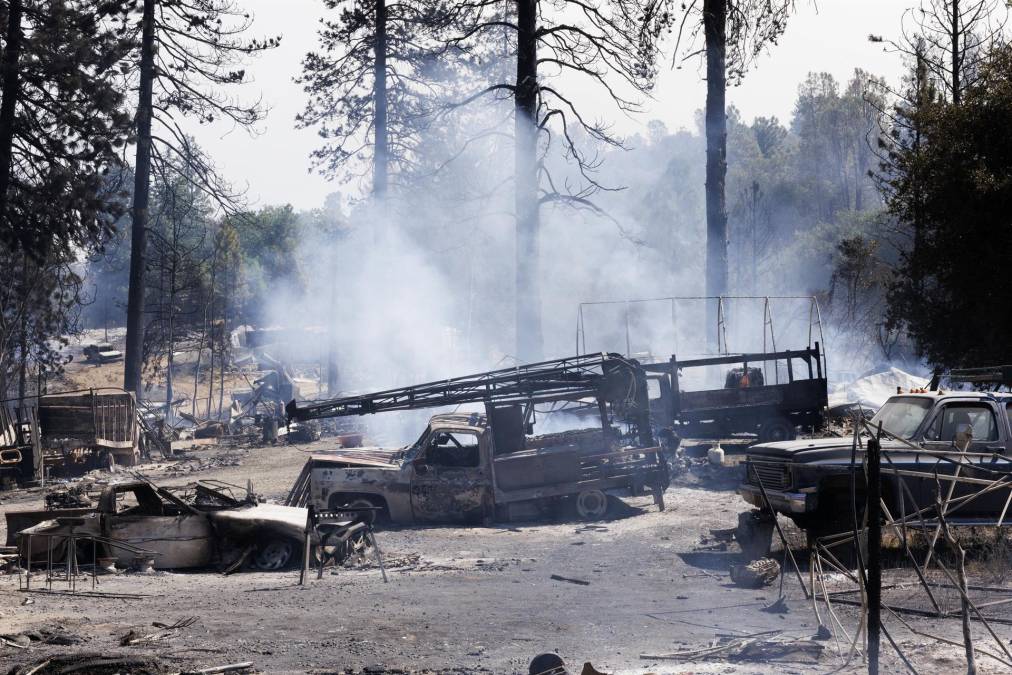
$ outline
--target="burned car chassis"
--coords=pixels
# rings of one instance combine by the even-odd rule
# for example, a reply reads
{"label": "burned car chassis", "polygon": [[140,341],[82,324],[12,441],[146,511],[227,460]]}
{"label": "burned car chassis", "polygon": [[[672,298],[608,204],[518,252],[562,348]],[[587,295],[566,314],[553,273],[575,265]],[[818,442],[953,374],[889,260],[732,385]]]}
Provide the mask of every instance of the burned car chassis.
{"label": "burned car chassis", "polygon": [[70,540],[75,542],[74,557],[80,560],[107,558],[122,568],[138,564],[138,558],[150,558],[155,569],[190,569],[219,565],[236,568],[247,562],[256,569],[265,571],[287,569],[299,562],[309,512],[302,508],[260,503],[251,490],[235,496],[241,489],[224,483],[203,481],[178,489],[159,488],[145,480],[109,486],[103,489],[94,508],[64,509],[7,513],[8,544],[17,543],[22,561],[36,565],[66,559]]}

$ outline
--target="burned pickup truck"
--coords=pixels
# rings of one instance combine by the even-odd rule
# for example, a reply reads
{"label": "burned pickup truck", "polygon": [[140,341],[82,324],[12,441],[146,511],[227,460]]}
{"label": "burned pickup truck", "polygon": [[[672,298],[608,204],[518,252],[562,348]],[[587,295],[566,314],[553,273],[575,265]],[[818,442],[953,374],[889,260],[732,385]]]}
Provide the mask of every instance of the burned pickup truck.
{"label": "burned pickup truck", "polygon": [[434,416],[417,443],[402,449],[389,451],[367,449],[342,451],[332,455],[314,455],[304,470],[303,480],[308,482],[313,504],[319,509],[338,510],[343,507],[369,505],[380,506],[393,523],[502,521],[539,517],[562,505],[562,499],[572,498],[578,516],[597,519],[605,514],[608,494],[653,494],[655,502],[663,509],[663,492],[669,484],[665,462],[658,458],[659,448],[611,447],[600,428],[526,437],[524,447],[510,452],[497,451],[494,429],[483,414],[452,414]]}
{"label": "burned pickup truck", "polygon": [[[394,523],[435,522],[479,522],[532,518],[571,504],[584,519],[604,516],[610,495],[652,494],[657,505],[663,509],[663,493],[668,485],[667,465],[650,429],[645,375],[638,365],[617,355],[601,354],[562,359],[372,394],[288,407],[289,418],[297,420],[483,401],[486,413],[435,415],[415,444],[395,450],[358,449],[313,456],[304,468],[286,504],[311,504],[320,511],[369,505],[380,507]],[[596,398],[601,421],[599,427],[533,436],[534,404]],[[622,434],[616,425],[629,421],[630,434]]]}
{"label": "burned pickup truck", "polygon": [[[1012,393],[931,391],[898,394],[890,398],[869,422],[874,429],[880,425],[888,434],[882,441],[882,488],[885,504],[894,516],[934,505],[937,490],[936,473],[947,491],[946,475],[952,476],[958,467],[963,480],[954,487],[955,498],[1012,470]],[[767,512],[767,501],[772,510],[790,518],[812,538],[853,530],[854,504],[862,505],[865,500],[864,462],[866,438],[835,438],[760,444],[748,449],[745,478],[739,490],[745,501]],[[1008,504],[1009,488],[989,491],[952,509],[947,519],[954,524],[994,524]],[[893,470],[902,471],[903,487]]]}

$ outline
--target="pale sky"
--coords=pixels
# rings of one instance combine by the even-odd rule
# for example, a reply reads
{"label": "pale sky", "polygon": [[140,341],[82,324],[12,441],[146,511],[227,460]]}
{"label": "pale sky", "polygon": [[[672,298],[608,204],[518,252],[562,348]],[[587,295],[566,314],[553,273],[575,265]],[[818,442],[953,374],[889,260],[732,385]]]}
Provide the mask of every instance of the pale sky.
{"label": "pale sky", "polygon": [[[325,11],[322,0],[239,0],[239,4],[255,13],[254,29],[258,35],[282,34],[282,45],[252,62],[247,69],[254,81],[241,89],[242,97],[261,97],[272,110],[255,138],[243,131],[211,126],[192,129],[197,139],[214,158],[223,174],[238,186],[247,186],[249,199],[256,205],[290,203],[300,209],[321,206],[326,195],[334,191],[348,191],[348,187],[329,182],[319,175],[308,172],[310,152],[319,144],[315,131],[295,129],[294,118],[305,102],[305,93],[291,80],[299,72],[302,56],[315,46],[318,21]],[[867,42],[868,33],[897,37],[903,11],[918,1],[914,0],[797,0],[798,12],[790,21],[785,36],[748,74],[742,86],[728,90],[728,103],[739,108],[745,118],[775,115],[784,121],[789,119],[799,82],[811,71],[827,71],[843,83],[857,66],[897,84],[903,70],[899,55],[884,52],[881,45]],[[650,119],[662,120],[670,129],[693,128],[695,111],[704,106],[705,86],[700,80],[700,71],[693,63],[681,70],[671,71],[665,66],[652,100],[645,103],[645,112],[632,118],[602,108],[598,116],[611,120],[620,133],[631,134],[645,128]]]}

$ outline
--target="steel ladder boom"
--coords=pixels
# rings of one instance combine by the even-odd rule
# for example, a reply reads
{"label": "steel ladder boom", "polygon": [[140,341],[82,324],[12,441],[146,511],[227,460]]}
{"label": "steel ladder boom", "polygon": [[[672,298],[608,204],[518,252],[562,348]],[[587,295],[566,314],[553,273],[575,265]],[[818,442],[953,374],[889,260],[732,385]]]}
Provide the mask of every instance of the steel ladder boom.
{"label": "steel ladder boom", "polygon": [[371,393],[310,402],[300,405],[291,400],[285,408],[290,420],[301,421],[333,417],[361,415],[388,411],[447,406],[473,402],[502,405],[528,403],[541,403],[595,397],[611,401],[627,400],[631,402],[636,398],[635,383],[643,374],[637,364],[617,354],[599,353],[552,360]]}

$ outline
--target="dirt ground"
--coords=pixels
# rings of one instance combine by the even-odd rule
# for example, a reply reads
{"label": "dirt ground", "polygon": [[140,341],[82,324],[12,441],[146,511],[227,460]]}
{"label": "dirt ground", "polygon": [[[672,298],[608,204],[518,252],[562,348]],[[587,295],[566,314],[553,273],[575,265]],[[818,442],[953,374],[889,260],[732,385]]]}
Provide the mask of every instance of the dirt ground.
{"label": "dirt ground", "polygon": [[[556,650],[576,673],[587,660],[604,673],[820,673],[844,666],[848,643],[839,630],[816,663],[766,663],[642,658],[646,656],[708,647],[719,634],[744,636],[773,630],[777,636],[810,639],[819,625],[793,574],[784,578],[787,610],[762,611],[778,598],[778,585],[756,591],[732,585],[727,570],[737,557],[737,546],[713,539],[711,528],[732,528],[743,505],[733,491],[736,471],[728,469],[677,481],[666,494],[667,510],[659,513],[648,498],[626,500],[625,516],[590,524],[579,522],[525,523],[473,528],[429,527],[386,529],[377,536],[389,569],[389,584],[374,567],[330,570],[299,588],[297,571],[270,573],[247,572],[225,577],[213,570],[183,573],[126,573],[98,578],[101,593],[144,594],[142,598],[67,597],[18,592],[18,575],[0,576],[0,634],[53,629],[81,638],[80,644],[58,646],[34,642],[28,649],[0,646],[0,672],[51,655],[84,652],[159,656],[179,671],[251,660],[259,673],[355,672],[375,665],[380,673],[416,669],[461,673],[526,673],[529,660],[538,653]],[[204,448],[178,460],[142,465],[142,471],[160,484],[180,485],[202,477],[244,485],[248,477],[268,499],[282,499],[310,451],[331,445],[326,438],[314,444],[238,449]],[[890,632],[922,673],[963,670],[960,649],[918,637],[891,621]],[[131,630],[152,634],[154,620],[169,624],[195,615],[196,623],[159,642],[120,648],[118,639]],[[41,508],[42,492],[38,490],[3,493],[0,511]],[[958,639],[959,622],[908,618],[922,629]],[[858,624],[857,615],[841,605],[837,615],[850,634]],[[997,662],[979,656],[981,672],[1005,672]],[[887,673],[902,670],[898,660],[883,646]],[[1012,639],[1012,627],[1001,625],[1003,640]],[[845,671],[864,669],[858,656]],[[117,479],[116,475],[92,473],[90,478]],[[552,574],[585,583],[554,580]]]}

